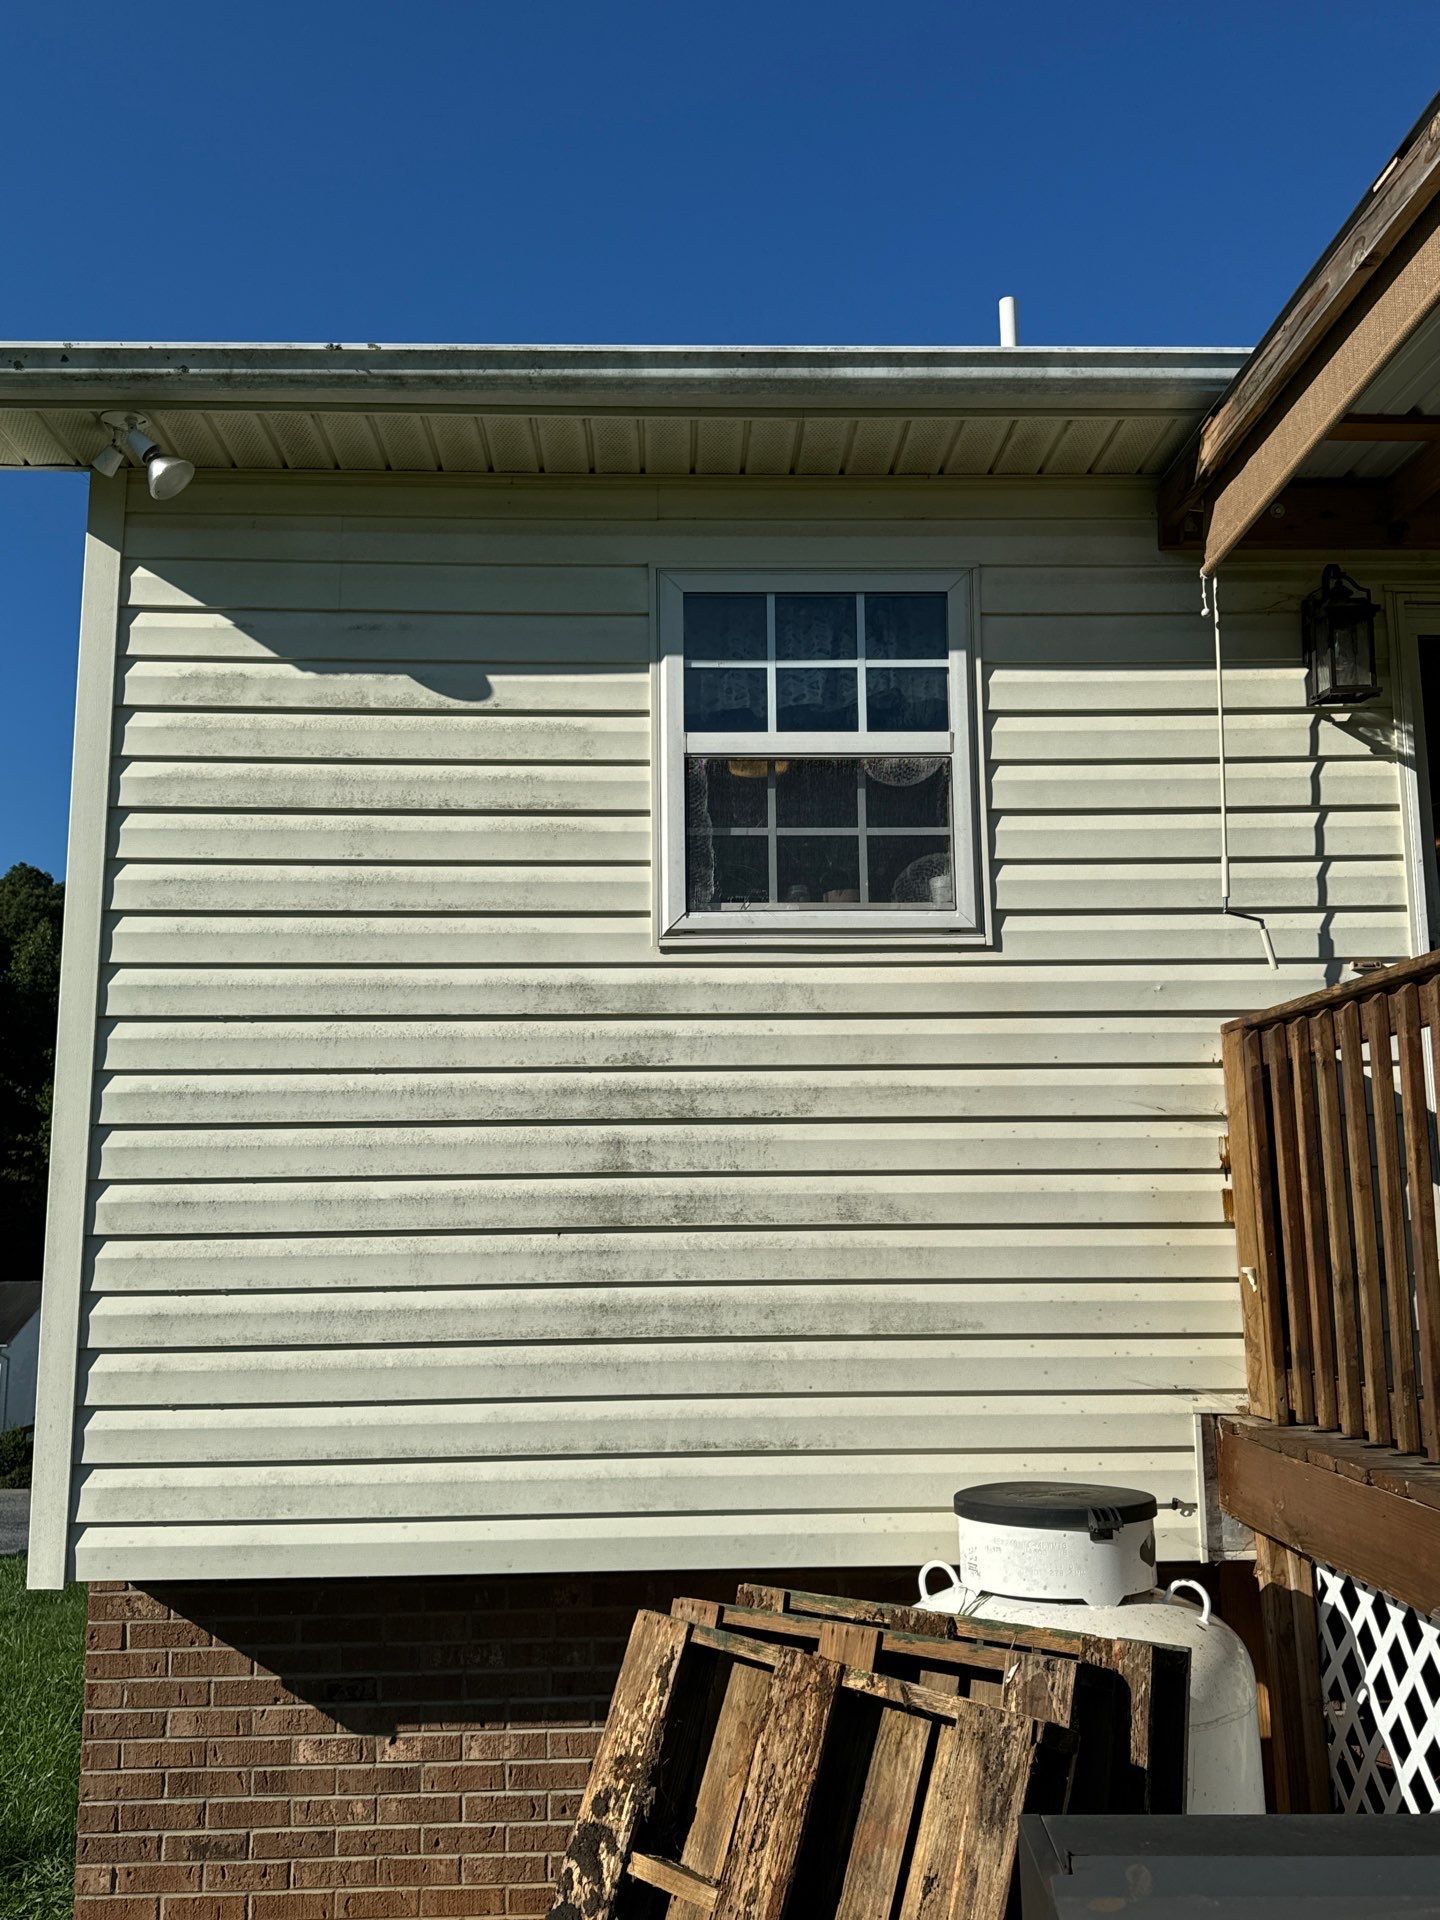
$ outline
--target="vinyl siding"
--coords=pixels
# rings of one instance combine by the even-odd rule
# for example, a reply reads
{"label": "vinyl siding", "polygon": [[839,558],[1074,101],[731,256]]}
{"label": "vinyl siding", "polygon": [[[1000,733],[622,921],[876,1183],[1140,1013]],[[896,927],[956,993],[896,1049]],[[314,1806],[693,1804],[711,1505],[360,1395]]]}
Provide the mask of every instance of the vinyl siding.
{"label": "vinyl siding", "polygon": [[[1314,567],[1252,562],[1225,573],[1234,904],[1267,915],[1283,971],[1266,969],[1254,925],[1217,914],[1213,684],[1192,566],[1156,554],[1149,491],[1126,483],[479,483],[202,478],[162,508],[132,484],[125,532],[73,1512],[76,1571],[91,1579],[524,1568],[916,1562],[948,1548],[950,1493],[969,1480],[1064,1471],[1136,1482],[1194,1501],[1193,1411],[1234,1402],[1244,1382],[1232,1242],[1222,1202],[1219,1020],[1319,983],[1338,960],[1407,950],[1406,889],[1389,715],[1376,705],[1335,720],[1304,711],[1296,610]],[[977,568],[994,947],[657,947],[651,907],[651,572],[655,567]],[[1162,1514],[1162,1551],[1194,1553],[1195,1520]]]}

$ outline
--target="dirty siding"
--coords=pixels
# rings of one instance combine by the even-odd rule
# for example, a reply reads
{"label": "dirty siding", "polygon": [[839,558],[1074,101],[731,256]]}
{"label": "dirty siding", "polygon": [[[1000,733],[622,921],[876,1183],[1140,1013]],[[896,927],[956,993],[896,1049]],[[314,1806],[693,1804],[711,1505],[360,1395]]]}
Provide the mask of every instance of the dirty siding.
{"label": "dirty siding", "polygon": [[[1235,905],[1267,913],[1284,972],[1266,969],[1254,927],[1217,915],[1213,683],[1192,565],[1156,554],[1150,490],[1127,483],[469,483],[205,477],[161,508],[132,482],[125,524],[90,1255],[82,1331],[75,1499],[77,1572],[96,1578],[912,1562],[946,1550],[952,1489],[989,1476],[1080,1471],[1193,1498],[1192,1411],[1232,1401],[1244,1381],[1231,1240],[1222,1204],[1218,1020],[1317,983],[1326,960],[1406,951],[1405,880],[1387,714],[1323,719],[1304,712],[1296,608],[1314,567],[1255,563],[1226,573]],[[650,894],[652,568],[977,568],[995,949],[658,950]],[[1194,1552],[1194,1520],[1165,1514],[1163,1551]]]}

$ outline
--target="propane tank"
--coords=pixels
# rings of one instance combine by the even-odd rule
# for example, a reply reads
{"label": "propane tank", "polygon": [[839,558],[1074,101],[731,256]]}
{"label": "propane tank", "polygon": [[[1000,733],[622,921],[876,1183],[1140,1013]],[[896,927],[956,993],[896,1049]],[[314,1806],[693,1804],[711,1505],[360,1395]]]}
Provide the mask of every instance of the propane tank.
{"label": "propane tank", "polygon": [[[1142,1490],[1090,1483],[1050,1481],[997,1483],[963,1489],[953,1497],[959,1533],[958,1568],[932,1561],[921,1570],[919,1604],[932,1610],[1178,1647],[1190,1652],[1186,1809],[1187,1813],[1261,1813],[1265,1811],[1254,1672],[1243,1644],[1230,1628],[1211,1616],[1209,1598],[1196,1582],[1179,1580],[1163,1593],[1154,1586],[1156,1499]],[[1183,1588],[1200,1596],[1198,1606],[1178,1597]]]}

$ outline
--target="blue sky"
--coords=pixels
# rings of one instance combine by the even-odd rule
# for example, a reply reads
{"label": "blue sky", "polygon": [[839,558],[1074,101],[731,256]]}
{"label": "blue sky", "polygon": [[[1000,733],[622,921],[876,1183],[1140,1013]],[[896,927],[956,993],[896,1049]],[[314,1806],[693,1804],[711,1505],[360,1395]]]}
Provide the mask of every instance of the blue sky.
{"label": "blue sky", "polygon": [[[15,10],[6,22],[4,337],[22,339],[990,343],[999,293],[1017,294],[1027,344],[1248,344],[1258,335],[1440,83],[1440,7],[1395,0],[1376,5],[1215,0],[1185,13],[1149,4],[846,4],[848,0],[503,6],[436,0],[101,6]],[[0,664],[0,870],[18,858],[62,871],[84,492],[77,476],[0,475]]]}

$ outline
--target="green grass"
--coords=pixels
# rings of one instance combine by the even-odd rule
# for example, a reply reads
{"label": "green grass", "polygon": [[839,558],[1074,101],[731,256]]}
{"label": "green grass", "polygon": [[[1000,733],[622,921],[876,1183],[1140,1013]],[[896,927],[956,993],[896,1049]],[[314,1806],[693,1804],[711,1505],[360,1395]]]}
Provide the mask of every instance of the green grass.
{"label": "green grass", "polygon": [[86,1590],[77,1584],[59,1592],[27,1592],[24,1556],[0,1557],[0,1920],[68,1920],[72,1907],[78,1767],[83,1680]]}

